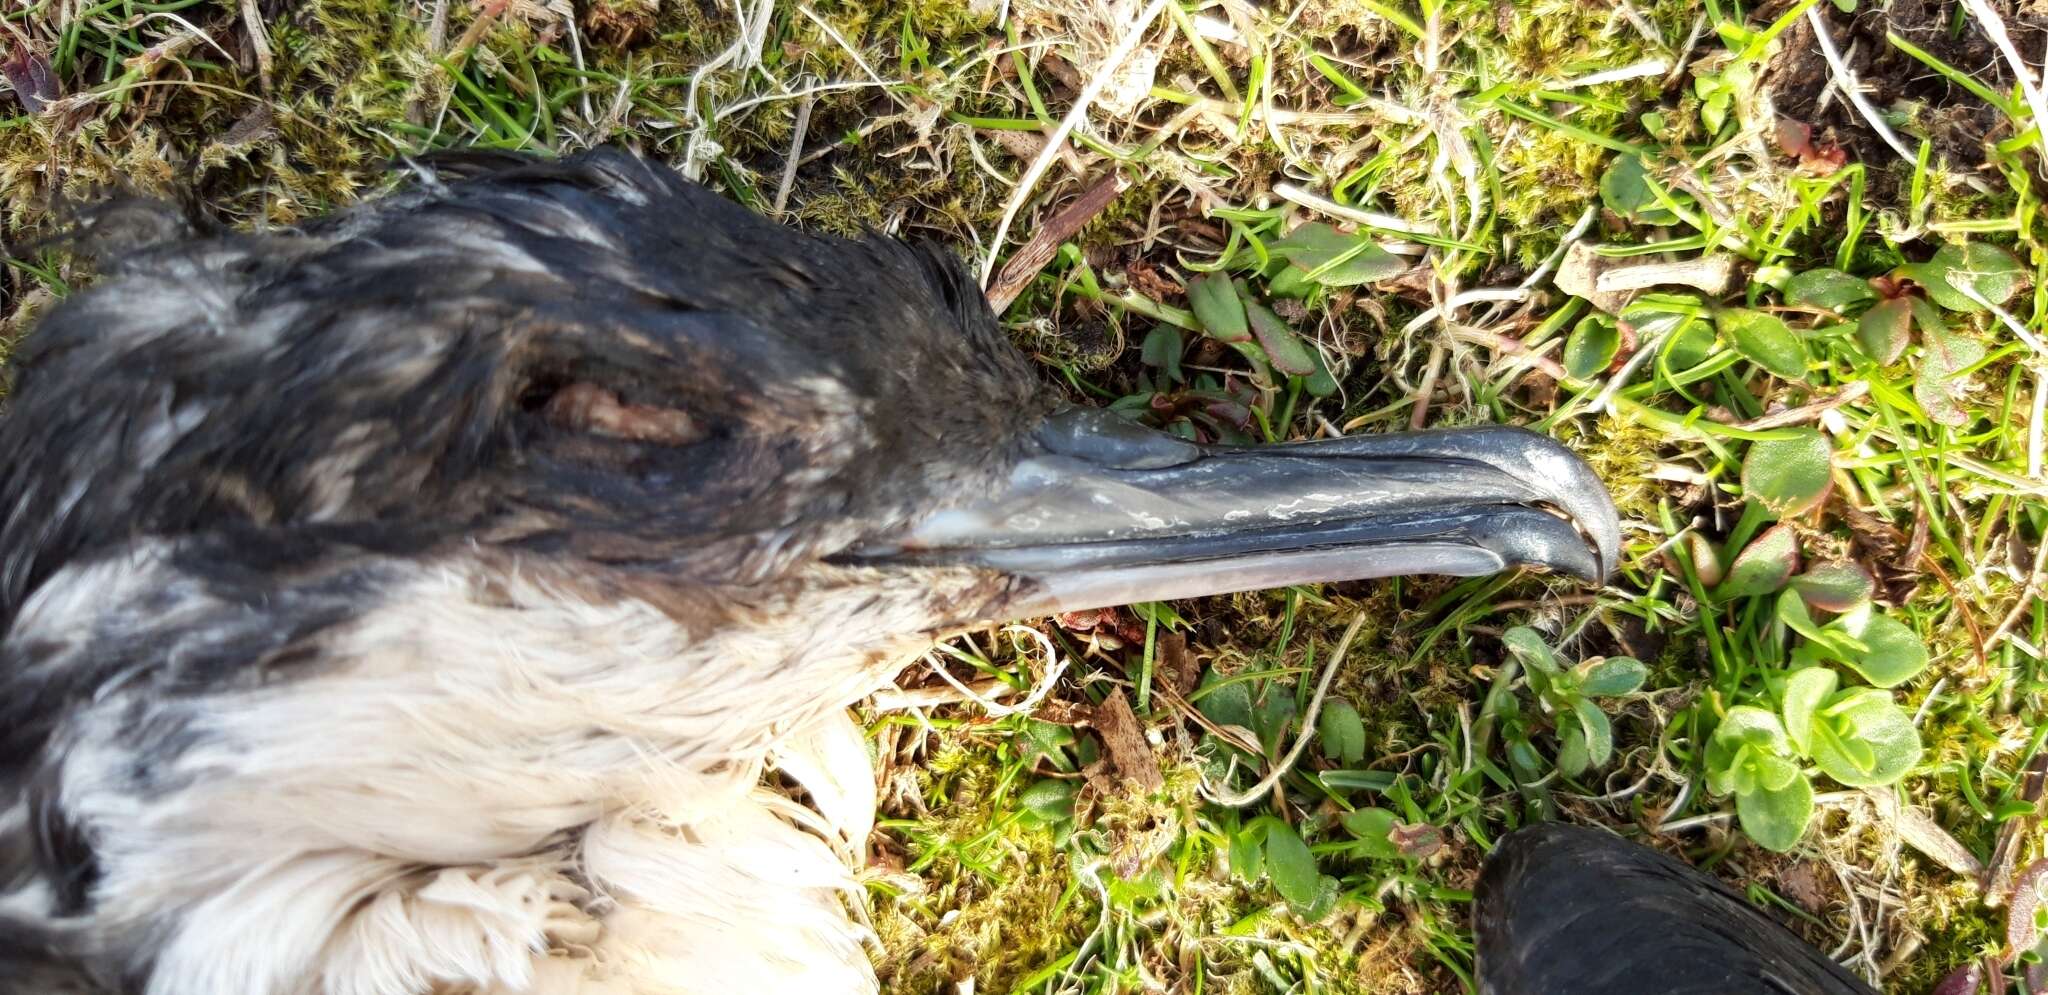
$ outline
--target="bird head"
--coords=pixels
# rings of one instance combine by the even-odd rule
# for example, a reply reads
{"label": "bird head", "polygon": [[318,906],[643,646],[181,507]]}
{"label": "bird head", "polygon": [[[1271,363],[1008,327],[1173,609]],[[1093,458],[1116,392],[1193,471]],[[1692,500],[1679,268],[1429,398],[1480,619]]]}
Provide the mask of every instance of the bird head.
{"label": "bird head", "polygon": [[975,575],[974,595],[934,604],[920,631],[1147,599],[1412,573],[1481,574],[1521,566],[1601,579],[1616,564],[1618,526],[1605,489],[1570,451],[1532,432],[1486,427],[1255,447],[1203,446],[1056,397],[1002,333],[972,282],[944,252],[878,237],[855,241],[806,235],[772,223],[625,153],[601,152],[559,162],[466,158],[423,170],[409,190],[286,232],[195,236],[137,205],[103,210],[86,231],[90,240],[142,242],[114,258],[105,284],[60,306],[27,342],[0,452],[10,471],[0,489],[0,621],[10,620],[53,572],[128,541],[254,530],[417,553],[454,544],[592,565],[627,576],[706,587],[765,585],[829,569]]}

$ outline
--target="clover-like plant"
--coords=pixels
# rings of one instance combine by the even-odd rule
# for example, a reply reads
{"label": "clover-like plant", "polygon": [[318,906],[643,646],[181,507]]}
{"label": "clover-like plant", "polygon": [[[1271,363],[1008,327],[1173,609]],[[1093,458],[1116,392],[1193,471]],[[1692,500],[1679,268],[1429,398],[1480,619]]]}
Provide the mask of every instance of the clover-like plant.
{"label": "clover-like plant", "polygon": [[[1546,725],[1554,730],[1555,747],[1550,766],[1569,779],[1608,763],[1614,751],[1610,719],[1594,699],[1623,696],[1638,690],[1647,676],[1647,667],[1629,657],[1592,658],[1572,666],[1562,661],[1537,633],[1526,627],[1509,628],[1502,638],[1513,659],[1502,667],[1482,710],[1482,739],[1496,732],[1516,779],[1526,782],[1540,780],[1546,763],[1536,744],[1538,735]],[[1532,692],[1533,708],[1525,708],[1517,692],[1520,687]],[[1521,682],[1517,682],[1517,670],[1523,671]]]}
{"label": "clover-like plant", "polygon": [[1878,787],[1896,782],[1919,761],[1923,748],[1911,720],[1886,691],[1870,687],[1837,690],[1838,675],[1831,668],[1811,667],[1796,671],[1786,680],[1779,714],[1745,704],[1730,708],[1710,741],[1707,756],[1708,788],[1718,793],[1735,795],[1739,824],[1758,844],[1778,852],[1789,850],[1802,837],[1815,809],[1811,776],[1816,770],[1850,787]]}

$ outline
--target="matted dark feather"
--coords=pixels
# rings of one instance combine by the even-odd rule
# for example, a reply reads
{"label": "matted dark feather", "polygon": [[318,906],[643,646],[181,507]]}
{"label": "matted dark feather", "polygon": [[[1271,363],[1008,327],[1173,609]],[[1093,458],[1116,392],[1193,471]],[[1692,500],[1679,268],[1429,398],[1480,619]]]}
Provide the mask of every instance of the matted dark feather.
{"label": "matted dark feather", "polygon": [[1660,853],[1597,829],[1552,823],[1522,829],[1504,838],[1486,863],[1476,894],[1477,971],[1482,995],[1873,995],[1875,991],[1712,877]]}

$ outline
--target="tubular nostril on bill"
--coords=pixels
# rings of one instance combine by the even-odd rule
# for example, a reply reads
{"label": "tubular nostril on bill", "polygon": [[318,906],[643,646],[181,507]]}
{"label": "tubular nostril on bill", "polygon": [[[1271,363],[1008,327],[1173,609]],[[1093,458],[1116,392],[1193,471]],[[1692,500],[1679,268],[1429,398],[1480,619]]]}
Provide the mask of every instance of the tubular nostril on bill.
{"label": "tubular nostril on bill", "polygon": [[1129,470],[1157,470],[1192,462],[1202,454],[1198,446],[1105,410],[1075,407],[1059,412],[1047,418],[1033,435],[1049,452],[1082,460],[1103,468]]}

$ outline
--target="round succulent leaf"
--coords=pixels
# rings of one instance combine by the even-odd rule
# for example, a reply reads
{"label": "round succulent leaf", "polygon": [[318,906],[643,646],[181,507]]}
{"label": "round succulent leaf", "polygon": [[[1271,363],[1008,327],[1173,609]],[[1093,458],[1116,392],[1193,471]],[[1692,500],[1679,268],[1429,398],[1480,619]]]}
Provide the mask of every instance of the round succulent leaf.
{"label": "round succulent leaf", "polygon": [[1566,725],[1559,732],[1559,747],[1555,764],[1558,773],[1567,778],[1577,778],[1587,770],[1591,762],[1588,741],[1583,731],[1578,725]]}
{"label": "round succulent leaf", "polygon": [[1244,304],[1251,331],[1266,354],[1273,368],[1291,376],[1311,376],[1320,368],[1313,352],[1286,322],[1262,303],[1248,300]]}
{"label": "round succulent leaf", "polygon": [[1582,380],[1591,379],[1607,371],[1613,365],[1620,348],[1621,338],[1616,323],[1603,315],[1594,314],[1582,319],[1574,328],[1564,347],[1563,360],[1566,371],[1572,376]]}
{"label": "round succulent leaf", "polygon": [[1197,277],[1189,282],[1187,288],[1190,304],[1195,316],[1209,336],[1223,342],[1246,342],[1251,338],[1242,297],[1233,281],[1221,272],[1211,272]]}
{"label": "round succulent leaf", "polygon": [[1815,714],[1835,691],[1839,682],[1839,677],[1834,670],[1826,667],[1809,667],[1794,672],[1787,680],[1782,697],[1782,714],[1785,733],[1792,746],[1802,755],[1810,753],[1812,724]]}
{"label": "round succulent leaf", "polygon": [[1783,289],[1787,300],[1792,303],[1839,313],[1850,306],[1874,299],[1876,294],[1867,281],[1832,268],[1819,268],[1794,274],[1786,283]]}
{"label": "round succulent leaf", "polygon": [[1668,225],[1676,223],[1678,219],[1669,209],[1662,206],[1652,187],[1647,168],[1641,157],[1626,153],[1617,156],[1603,173],[1599,183],[1599,191],[1603,206],[1625,219],[1649,225]]}
{"label": "round succulent leaf", "polygon": [[1827,634],[1811,616],[1804,601],[1795,591],[1785,590],[1777,596],[1775,616],[1785,627],[1809,640],[1826,640]]}
{"label": "round succulent leaf", "polygon": [[1295,905],[1307,905],[1314,901],[1319,885],[1320,873],[1311,852],[1294,828],[1276,819],[1267,819],[1265,836],[1265,868],[1276,889],[1285,900]]}
{"label": "round succulent leaf", "polygon": [[1865,688],[1846,692],[1819,712],[1812,731],[1810,755],[1822,772],[1849,787],[1876,787],[1894,783],[1920,761],[1922,743],[1909,715],[1894,702],[1888,692]]}
{"label": "round succulent leaf", "polygon": [[1790,585],[1812,610],[1831,612],[1846,612],[1868,601],[1875,593],[1875,582],[1868,570],[1851,561],[1835,560],[1813,564],[1790,581]]}
{"label": "round succulent leaf", "polygon": [[1685,539],[1686,547],[1700,583],[1709,588],[1719,585],[1725,578],[1726,572],[1721,552],[1709,539],[1697,532],[1687,532]]}
{"label": "round succulent leaf", "polygon": [[1580,727],[1583,731],[1588,757],[1593,766],[1604,766],[1612,756],[1612,736],[1610,720],[1594,703],[1584,698],[1578,698],[1573,701],[1573,709],[1579,720]]}
{"label": "round succulent leaf", "polygon": [[1590,658],[1576,668],[1580,677],[1580,691],[1589,696],[1614,696],[1632,693],[1642,686],[1648,675],[1648,667],[1631,657]]}
{"label": "round succulent leaf", "polygon": [[1765,531],[1749,543],[1729,566],[1727,579],[1712,593],[1716,601],[1773,593],[1781,589],[1800,563],[1797,537],[1790,525],[1780,524]]}
{"label": "round succulent leaf", "polygon": [[1326,703],[1318,718],[1318,737],[1324,757],[1347,766],[1355,765],[1364,758],[1366,735],[1360,715],[1351,703],[1342,699],[1334,699]]}
{"label": "round succulent leaf", "polygon": [[[1789,745],[1783,725],[1774,713],[1755,706],[1739,705],[1730,708],[1708,742],[1707,767],[1710,779],[1725,779],[1743,766],[1739,761],[1745,750],[1783,756],[1789,753]],[[1727,791],[1725,787],[1711,785],[1718,791]]]}
{"label": "round succulent leaf", "polygon": [[1716,338],[1713,327],[1703,321],[1695,320],[1681,326],[1665,342],[1663,349],[1663,362],[1673,371],[1685,371],[1704,363],[1712,354]]}
{"label": "round succulent leaf", "polygon": [[1897,361],[1910,345],[1913,320],[1912,302],[1909,298],[1899,297],[1880,302],[1862,315],[1857,324],[1856,339],[1859,348],[1879,364],[1887,366]]}
{"label": "round succulent leaf", "polygon": [[1369,857],[1394,858],[1400,856],[1400,851],[1391,838],[1391,834],[1398,824],[1398,817],[1391,810],[1374,807],[1365,807],[1349,812],[1341,820],[1346,829],[1360,840],[1362,849]]}
{"label": "round succulent leaf", "polygon": [[1951,311],[1978,313],[1985,310],[1975,297],[1994,305],[2002,305],[2028,283],[2025,269],[2009,251],[1986,243],[1970,242],[1963,245],[1943,245],[1927,262],[1902,266],[1900,271],[1923,287],[1934,302]]}
{"label": "round succulent leaf", "polygon": [[1781,518],[1803,514],[1823,501],[1832,486],[1832,449],[1826,437],[1817,429],[1800,427],[1788,430],[1780,437],[1753,441],[1744,459],[1741,476],[1745,494]]}
{"label": "round succulent leaf", "polygon": [[1808,357],[1805,344],[1780,318],[1764,312],[1740,308],[1725,308],[1716,314],[1716,325],[1736,351],[1773,374],[1788,380],[1805,380]]}
{"label": "round succulent leaf", "polygon": [[1525,626],[1514,626],[1505,631],[1501,638],[1506,648],[1525,665],[1551,672],[1558,670],[1558,664],[1554,653],[1542,636],[1533,629]]}
{"label": "round succulent leaf", "polygon": [[1778,791],[1783,789],[1801,774],[1798,764],[1786,758],[1761,753],[1753,752],[1751,757],[1757,777],[1755,783],[1764,791]]}
{"label": "round succulent leaf", "polygon": [[1971,416],[1963,403],[1972,384],[1963,372],[1985,358],[1986,347],[1973,338],[1947,327],[1922,327],[1922,359],[1917,369],[1913,395],[1931,421],[1957,427],[1968,422]]}
{"label": "round succulent leaf", "polygon": [[1876,688],[1891,688],[1912,679],[1928,666],[1929,654],[1925,644],[1910,627],[1884,613],[1873,610],[1846,614],[1835,623],[1866,647],[1861,654],[1850,654],[1846,662]]}
{"label": "round succulent leaf", "polygon": [[1790,851],[1803,836],[1815,810],[1810,780],[1800,775],[1778,790],[1761,789],[1737,795],[1737,815],[1742,828],[1758,845],[1775,852]]}

